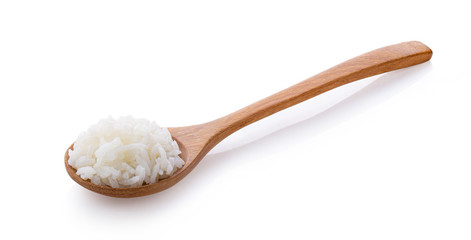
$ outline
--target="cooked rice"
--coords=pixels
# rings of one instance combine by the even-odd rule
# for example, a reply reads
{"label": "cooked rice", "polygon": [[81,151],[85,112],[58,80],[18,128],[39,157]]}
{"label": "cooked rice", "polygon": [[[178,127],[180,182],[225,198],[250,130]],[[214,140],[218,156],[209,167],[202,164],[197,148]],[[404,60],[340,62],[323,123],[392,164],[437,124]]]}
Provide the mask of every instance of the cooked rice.
{"label": "cooked rice", "polygon": [[80,135],[74,144],[73,150],[69,150],[69,158],[68,162],[73,168],[78,169],[76,173],[86,180],[90,180],[94,184],[116,188],[136,187],[145,184],[151,184],[170,176],[183,166],[184,162],[178,155],[181,153],[177,144],[172,138],[168,130],[160,127],[155,123],[144,119],[136,119],[130,116],[116,119],[111,118],[103,119],[96,124],[91,126],[88,130]]}

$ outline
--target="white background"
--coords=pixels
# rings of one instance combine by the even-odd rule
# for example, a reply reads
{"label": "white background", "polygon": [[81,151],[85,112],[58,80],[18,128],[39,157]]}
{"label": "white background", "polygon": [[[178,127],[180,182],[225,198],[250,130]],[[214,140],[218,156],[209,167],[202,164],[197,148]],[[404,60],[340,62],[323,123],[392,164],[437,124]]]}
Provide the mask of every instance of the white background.
{"label": "white background", "polygon": [[[259,238],[282,239],[471,239],[471,158],[470,147],[471,125],[470,16],[465,1],[232,1],[15,1],[1,0],[0,5],[0,136],[1,158],[0,239],[50,238],[87,239],[235,239]],[[201,123],[221,117],[359,54],[384,46],[410,40],[420,40],[434,50],[432,62],[366,79],[334,90],[256,123],[231,136],[219,145],[182,181],[170,189],[154,195],[132,199],[119,199],[102,196],[84,189],[69,178],[63,164],[64,151],[82,131],[103,117],[128,115],[154,120],[162,126],[183,126]]]}

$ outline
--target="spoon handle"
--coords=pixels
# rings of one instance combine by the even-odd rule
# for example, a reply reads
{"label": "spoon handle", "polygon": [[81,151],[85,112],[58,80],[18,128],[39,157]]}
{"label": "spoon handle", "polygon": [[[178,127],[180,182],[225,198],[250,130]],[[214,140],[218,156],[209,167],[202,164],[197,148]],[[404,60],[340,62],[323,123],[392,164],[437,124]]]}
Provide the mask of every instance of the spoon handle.
{"label": "spoon handle", "polygon": [[422,43],[417,41],[410,41],[380,48],[356,57],[344,62],[299,83],[239,110],[226,116],[209,123],[214,130],[212,141],[214,145],[234,132],[250,124],[284,109],[304,101],[325,92],[340,86],[360,79],[426,62],[432,57],[432,50]]}

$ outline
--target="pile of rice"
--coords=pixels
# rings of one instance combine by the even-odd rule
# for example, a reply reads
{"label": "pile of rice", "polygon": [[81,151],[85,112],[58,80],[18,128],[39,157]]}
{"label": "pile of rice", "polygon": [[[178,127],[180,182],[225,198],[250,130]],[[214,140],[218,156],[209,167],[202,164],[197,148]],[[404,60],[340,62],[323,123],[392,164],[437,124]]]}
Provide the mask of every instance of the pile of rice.
{"label": "pile of rice", "polygon": [[177,144],[172,138],[168,130],[160,127],[154,122],[143,119],[135,119],[132,117],[121,117],[116,120],[110,117],[100,121],[81,134],[75,142],[73,150],[69,150],[69,158],[68,163],[78,171],[76,173],[86,180],[90,180],[93,184],[110,186],[114,188],[123,188],[140,186],[144,184],[151,184],[156,182],[171,175],[184,165],[184,161],[178,156],[181,153]]}

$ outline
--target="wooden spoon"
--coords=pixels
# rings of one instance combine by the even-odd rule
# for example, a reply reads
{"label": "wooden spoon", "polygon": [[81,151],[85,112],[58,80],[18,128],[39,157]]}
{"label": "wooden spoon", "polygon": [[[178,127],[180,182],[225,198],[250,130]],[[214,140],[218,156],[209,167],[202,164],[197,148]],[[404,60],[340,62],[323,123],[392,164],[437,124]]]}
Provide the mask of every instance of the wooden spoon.
{"label": "wooden spoon", "polygon": [[[187,175],[213,147],[225,138],[236,131],[250,124],[275,113],[337,87],[360,79],[426,62],[433,56],[430,48],[418,41],[411,41],[385,47],[369,52],[349,60],[331,68],[295,85],[224,117],[202,124],[184,127],[169,128],[171,135],[177,142],[181,151],[181,158],[185,161],[185,165],[178,171],[171,176],[152,184],[129,188],[113,188],[105,186],[99,186],[81,178],[68,163],[68,149],[65,153],[65,166],[70,177],[82,186],[92,191],[102,194],[115,197],[137,197],[156,193],[171,187]],[[72,144],[69,149],[74,149]]]}

